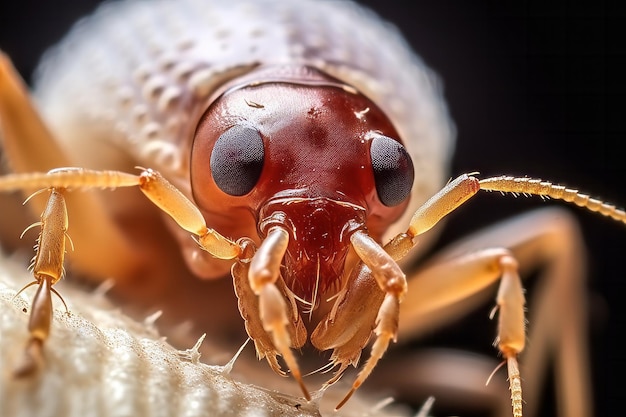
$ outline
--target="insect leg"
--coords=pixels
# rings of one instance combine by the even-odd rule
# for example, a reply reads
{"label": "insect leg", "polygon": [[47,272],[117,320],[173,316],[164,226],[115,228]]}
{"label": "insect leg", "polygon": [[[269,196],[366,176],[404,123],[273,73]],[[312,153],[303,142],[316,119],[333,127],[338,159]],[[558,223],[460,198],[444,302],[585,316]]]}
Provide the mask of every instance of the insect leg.
{"label": "insect leg", "polygon": [[52,293],[56,291],[51,287],[62,278],[63,271],[68,221],[64,196],[60,190],[52,189],[45,209],[41,216],[41,230],[37,240],[36,253],[32,263],[32,270],[36,281],[26,286],[39,285],[32,304],[28,327],[30,335],[22,359],[14,370],[14,376],[21,377],[31,375],[41,367],[43,362],[43,344],[49,335],[53,313],[52,308]]}
{"label": "insect leg", "polygon": [[[522,355],[522,368],[524,383],[524,401],[525,415],[537,415],[542,383],[550,357],[554,354],[559,416],[579,416],[592,415],[586,317],[585,282],[585,259],[581,233],[575,219],[564,209],[550,208],[536,211],[497,224],[468,237],[443,251],[433,259],[431,264],[409,279],[409,290],[400,310],[399,340],[408,341],[430,329],[460,317],[490,296],[490,291],[482,291],[477,272],[473,281],[467,274],[473,272],[469,268],[470,260],[480,254],[497,253],[504,250],[487,248],[506,248],[519,263],[521,276],[525,276],[538,267],[540,272],[534,294],[529,301],[529,323],[528,346]],[[465,287],[463,275],[475,286],[474,290]]]}
{"label": "insect leg", "polygon": [[[612,205],[590,197],[575,190],[537,179],[502,176],[498,177],[488,178],[478,181],[480,189],[491,191],[495,191],[544,196],[569,202],[592,211],[596,212],[620,222],[626,223],[626,213]],[[446,190],[463,176],[461,176],[446,187],[416,212],[406,233],[397,236],[385,248],[396,259],[400,259],[411,247],[410,242],[417,236],[430,228],[444,215],[455,208],[455,199],[448,196],[455,196]],[[524,345],[512,340],[507,345],[501,346],[501,350],[507,357],[509,364],[509,372],[511,383],[519,377],[511,378],[512,374],[518,375],[517,364],[508,358],[514,357],[515,351],[519,352]],[[521,400],[513,399],[514,410],[521,407]],[[576,360],[580,360],[579,352],[571,354]],[[511,386],[511,390],[517,392],[519,388]],[[582,400],[583,407],[588,404],[587,400]],[[563,382],[568,386],[575,385],[571,382]],[[459,199],[457,207],[465,200]],[[582,394],[579,398],[586,398],[586,394]],[[510,322],[505,316],[505,322]],[[577,390],[578,386],[572,389]]]}
{"label": "insect leg", "polygon": [[241,247],[236,243],[226,238],[213,229],[208,228],[200,211],[190,200],[156,171],[148,169],[142,172],[139,178],[139,186],[142,192],[158,207],[172,218],[182,228],[196,235],[198,244],[205,250],[215,257],[222,259],[233,259],[241,255]]}
{"label": "insect leg", "polygon": [[521,416],[522,403],[520,374],[517,365],[517,354],[523,350],[525,342],[524,296],[518,272],[517,263],[511,252],[506,249],[496,248],[481,250],[443,261],[411,278],[408,292],[401,309],[400,319],[403,323],[403,329],[416,322],[418,327],[424,318],[412,311],[427,312],[446,308],[477,293],[496,281],[500,281],[497,302],[499,310],[499,323],[497,345],[509,365],[509,380],[513,406],[513,416]]}

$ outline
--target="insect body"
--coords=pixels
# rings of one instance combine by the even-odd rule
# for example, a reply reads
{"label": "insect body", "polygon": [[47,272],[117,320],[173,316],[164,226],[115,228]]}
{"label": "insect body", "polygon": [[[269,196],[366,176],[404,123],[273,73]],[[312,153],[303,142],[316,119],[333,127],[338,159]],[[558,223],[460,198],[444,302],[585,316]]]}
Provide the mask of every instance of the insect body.
{"label": "insect body", "polygon": [[[445,306],[499,279],[499,347],[508,364],[514,415],[521,415],[522,400],[517,356],[525,346],[524,303],[517,265],[526,255],[514,252],[520,241],[500,242],[495,250],[445,260],[409,281],[397,262],[406,257],[420,239],[420,251],[432,237],[426,232],[481,189],[544,195],[571,201],[624,222],[624,212],[572,190],[539,181],[505,176],[481,180],[466,174],[444,186],[454,133],[433,75],[409,49],[395,30],[351,3],[300,1],[213,2],[164,0],[152,2],[130,1],[108,4],[77,28],[43,63],[36,95],[51,134],[44,129],[31,136],[55,149],[38,160],[28,159],[28,147],[20,144],[26,128],[2,114],[8,132],[5,150],[16,171],[44,171],[57,167],[80,166],[88,169],[6,176],[0,183],[3,189],[49,188],[67,190],[67,198],[81,198],[75,205],[84,214],[69,218],[75,247],[74,268],[92,277],[114,277],[122,290],[163,302],[155,289],[178,287],[170,277],[191,271],[196,278],[213,279],[232,273],[239,311],[258,353],[278,373],[285,374],[276,357],[281,356],[307,399],[311,399],[293,351],[309,341],[320,350],[332,350],[331,364],[339,368],[326,384],[335,383],[349,365],[356,365],[373,335],[371,354],[341,406],[363,382],[401,330],[403,315],[418,320],[421,308]],[[75,197],[72,188],[139,187],[167,216],[163,216],[136,195],[101,202],[89,194]],[[7,91],[4,103],[28,107],[14,98],[6,63],[1,86]],[[436,286],[446,276],[455,276],[453,292]],[[181,255],[168,253],[175,241]],[[134,176],[136,165],[157,169],[146,169]],[[168,258],[184,259],[186,268]],[[148,289],[141,277],[150,276]],[[103,240],[111,250],[101,251]]]}

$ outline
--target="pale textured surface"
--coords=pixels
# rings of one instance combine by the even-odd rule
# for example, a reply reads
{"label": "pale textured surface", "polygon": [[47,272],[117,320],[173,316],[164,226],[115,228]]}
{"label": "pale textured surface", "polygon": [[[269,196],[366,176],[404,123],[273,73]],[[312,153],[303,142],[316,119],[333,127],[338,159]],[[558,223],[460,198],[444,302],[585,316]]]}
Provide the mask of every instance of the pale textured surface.
{"label": "pale textured surface", "polygon": [[108,304],[102,297],[81,292],[64,281],[59,289],[70,307],[70,314],[66,313],[58,299],[53,300],[56,308],[51,336],[45,347],[47,366],[38,377],[18,382],[11,378],[10,371],[22,351],[27,335],[27,324],[30,299],[34,292],[32,288],[16,298],[15,293],[31,279],[23,264],[7,258],[0,252],[0,417],[62,416],[66,417],[167,416],[312,416],[327,415],[353,417],[378,416],[387,417],[405,415],[377,410],[372,404],[356,397],[339,413],[329,412],[319,413],[316,406],[299,399],[239,382],[224,373],[222,367],[195,363],[186,355],[166,344],[150,326],[133,321]]}

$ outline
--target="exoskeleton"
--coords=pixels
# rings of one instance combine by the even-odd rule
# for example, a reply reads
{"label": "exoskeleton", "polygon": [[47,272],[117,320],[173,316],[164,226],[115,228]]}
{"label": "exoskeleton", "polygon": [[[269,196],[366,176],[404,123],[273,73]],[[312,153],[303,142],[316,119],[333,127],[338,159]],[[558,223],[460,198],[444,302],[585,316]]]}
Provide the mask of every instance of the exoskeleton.
{"label": "exoskeleton", "polygon": [[[42,213],[33,270],[37,287],[23,360],[15,369],[16,375],[28,377],[37,371],[43,361],[50,324],[52,287],[62,276],[68,234],[72,245],[71,270],[95,282],[113,278],[116,298],[163,309],[165,324],[192,317],[196,326],[232,333],[233,305],[209,283],[231,275],[238,310],[257,353],[279,375],[292,374],[307,401],[312,399],[295,352],[310,343],[319,351],[331,351],[327,370],[334,370],[321,389],[336,383],[350,365],[359,366],[363,350],[370,353],[344,399],[336,405],[340,408],[368,377],[394,340],[408,337],[428,317],[498,282],[496,301],[499,326],[496,344],[507,365],[514,415],[522,416],[522,378],[534,399],[548,344],[533,344],[528,355],[536,358],[521,378],[517,358],[526,345],[524,298],[520,275],[540,261],[551,263],[546,294],[579,293],[578,234],[569,217],[552,210],[534,212],[451,247],[414,272],[405,273],[437,236],[430,230],[480,190],[533,194],[564,200],[625,222],[626,214],[615,207],[568,188],[540,180],[507,176],[479,179],[475,174],[463,174],[448,182],[449,164],[454,144],[454,130],[436,78],[394,28],[353,3],[314,1],[126,1],[109,3],[74,28],[67,38],[44,58],[34,92],[35,108],[5,56],[0,69],[0,105],[5,157],[14,173],[0,179],[2,190],[49,191],[47,202],[33,198],[29,205]],[[569,399],[564,415],[588,414],[585,355],[574,348],[570,371],[559,378],[576,381],[564,389]],[[559,323],[547,322],[531,330],[538,337],[553,338],[560,352],[579,343],[575,322],[563,332]],[[554,305],[555,315],[576,315],[574,302]],[[116,188],[110,196],[81,190]]]}

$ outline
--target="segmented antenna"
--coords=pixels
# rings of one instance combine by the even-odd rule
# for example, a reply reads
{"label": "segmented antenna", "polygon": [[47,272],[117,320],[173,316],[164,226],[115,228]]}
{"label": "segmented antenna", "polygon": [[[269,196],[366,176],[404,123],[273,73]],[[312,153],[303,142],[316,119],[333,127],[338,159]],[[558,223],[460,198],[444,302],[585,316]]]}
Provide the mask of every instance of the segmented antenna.
{"label": "segmented antenna", "polygon": [[626,211],[616,208],[616,206],[591,197],[576,190],[560,185],[538,179],[524,177],[502,176],[479,180],[480,188],[487,191],[498,191],[506,193],[536,195],[564,201],[587,209],[593,212],[597,212],[618,221],[626,224]]}

